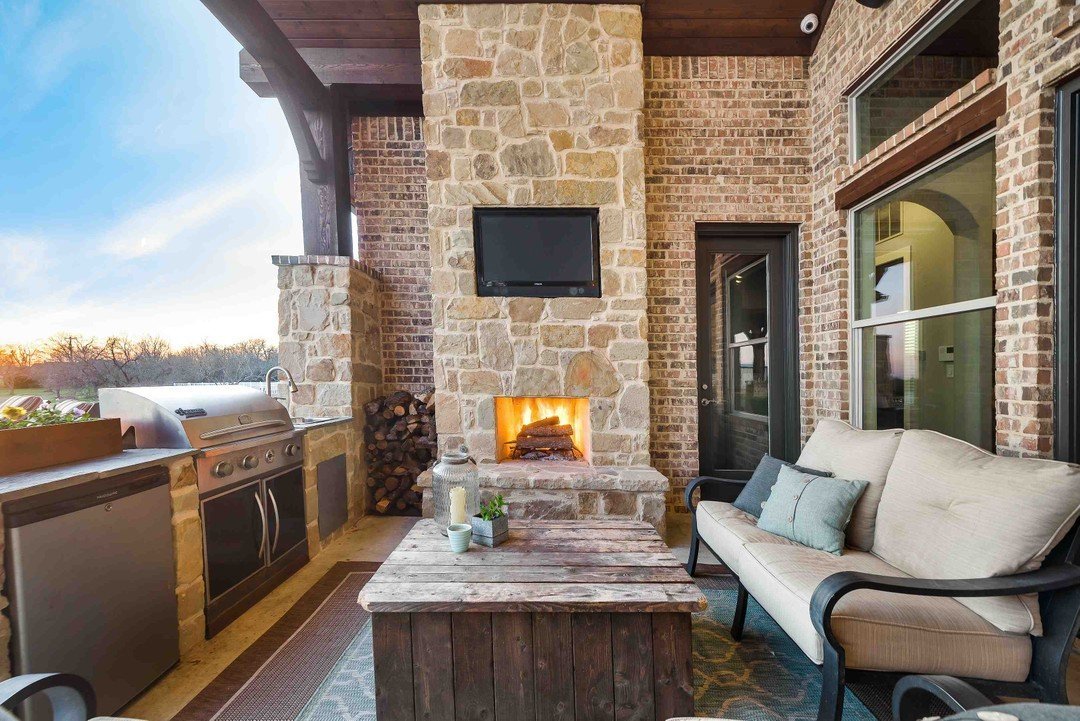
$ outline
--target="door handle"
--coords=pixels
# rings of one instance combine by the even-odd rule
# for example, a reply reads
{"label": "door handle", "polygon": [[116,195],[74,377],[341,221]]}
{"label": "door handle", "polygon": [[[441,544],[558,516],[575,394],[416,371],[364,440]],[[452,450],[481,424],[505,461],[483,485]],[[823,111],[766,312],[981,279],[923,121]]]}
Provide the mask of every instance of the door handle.
{"label": "door handle", "polygon": [[275,524],[274,537],[270,551],[271,555],[275,552],[279,540],[281,523],[279,510],[277,502],[272,490],[268,486],[267,491],[268,495],[275,517]]}
{"label": "door handle", "polygon": [[258,492],[254,499],[259,510],[262,527],[260,538],[260,544],[258,556],[262,560],[264,553],[268,538],[268,522],[265,509]]}

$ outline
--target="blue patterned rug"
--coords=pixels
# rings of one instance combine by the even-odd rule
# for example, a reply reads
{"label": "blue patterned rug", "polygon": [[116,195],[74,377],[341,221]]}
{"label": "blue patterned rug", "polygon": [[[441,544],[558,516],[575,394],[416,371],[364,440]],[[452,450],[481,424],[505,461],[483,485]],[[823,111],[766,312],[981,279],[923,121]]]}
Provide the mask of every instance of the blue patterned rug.
{"label": "blue patterned rug", "polygon": [[[341,563],[267,634],[277,641],[259,640],[182,711],[173,721],[375,721],[370,618],[356,605],[356,594],[370,576],[371,567]],[[735,644],[728,631],[736,596],[734,579],[727,575],[705,575],[696,579],[709,601],[709,609],[693,616],[693,648],[697,715],[751,721],[814,721],[820,690],[820,672],[754,600],[750,600],[743,642]],[[888,718],[888,689],[874,689],[873,698],[878,717],[849,690],[845,702],[844,721],[871,721]]]}

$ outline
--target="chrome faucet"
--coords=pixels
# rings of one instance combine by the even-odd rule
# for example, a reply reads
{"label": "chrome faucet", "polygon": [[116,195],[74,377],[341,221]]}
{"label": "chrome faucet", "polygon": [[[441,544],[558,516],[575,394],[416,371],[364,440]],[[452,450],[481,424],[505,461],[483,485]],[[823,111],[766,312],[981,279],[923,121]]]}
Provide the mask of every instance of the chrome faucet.
{"label": "chrome faucet", "polygon": [[287,379],[288,386],[290,393],[295,393],[299,391],[290,372],[282,366],[274,366],[268,370],[265,376],[265,394],[274,399],[271,382],[271,378],[275,371],[279,371],[284,373]]}

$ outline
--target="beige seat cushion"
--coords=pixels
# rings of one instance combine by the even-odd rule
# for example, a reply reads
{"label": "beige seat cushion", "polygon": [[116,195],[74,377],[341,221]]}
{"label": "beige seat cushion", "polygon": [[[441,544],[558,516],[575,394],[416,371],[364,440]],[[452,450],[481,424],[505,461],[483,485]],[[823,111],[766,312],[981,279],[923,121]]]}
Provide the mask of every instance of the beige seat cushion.
{"label": "beige seat cushion", "polygon": [[[886,483],[879,509],[873,553],[911,576],[930,578],[985,578],[1036,569],[1074,523],[1080,511],[1080,467],[1055,461],[999,457],[962,441],[932,431],[914,430],[905,432]],[[959,599],[1002,630],[1041,633],[1037,603],[1034,598]]]}
{"label": "beige seat cushion", "polygon": [[853,510],[846,534],[847,545],[860,550],[870,550],[874,544],[875,520],[883,488],[903,431],[898,429],[890,430],[858,430],[843,422],[831,419],[820,419],[797,461],[797,465],[830,472],[836,477],[848,480],[863,480],[869,484]]}
{"label": "beige seat cushion", "polygon": [[737,577],[740,573],[740,561],[745,551],[743,547],[748,543],[775,543],[787,545],[798,545],[794,541],[772,534],[757,527],[755,518],[728,503],[713,501],[702,501],[698,503],[696,519],[699,533],[707,545]]}
{"label": "beige seat cushion", "polygon": [[[921,597],[862,590],[847,595],[838,602],[833,617],[833,629],[845,650],[847,667],[871,670],[946,674],[1006,681],[1025,681],[1031,662],[1031,640],[1027,634],[1007,634],[953,599]],[[870,553],[850,551],[838,556],[800,546],[771,543],[752,543],[744,546],[740,578],[751,594],[815,663],[823,663],[823,643],[810,621],[809,604],[815,587],[830,574],[848,570],[895,576],[906,575]]]}

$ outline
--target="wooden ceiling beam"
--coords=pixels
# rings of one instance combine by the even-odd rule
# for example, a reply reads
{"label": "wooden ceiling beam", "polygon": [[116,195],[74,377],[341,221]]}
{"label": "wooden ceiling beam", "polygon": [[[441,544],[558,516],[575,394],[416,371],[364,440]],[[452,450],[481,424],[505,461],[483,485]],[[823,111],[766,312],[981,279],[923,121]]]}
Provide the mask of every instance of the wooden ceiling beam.
{"label": "wooden ceiling beam", "polygon": [[352,235],[349,221],[350,203],[347,153],[348,143],[347,101],[324,84],[257,0],[202,0],[203,4],[258,63],[284,114],[298,152],[301,168],[300,181],[304,252],[310,255],[352,255]]}
{"label": "wooden ceiling beam", "polygon": [[[298,52],[323,85],[421,85],[421,69],[419,53],[416,49],[386,48],[299,48]],[[245,50],[240,53],[240,78],[262,97],[274,97],[274,93],[261,66],[250,53]]]}

